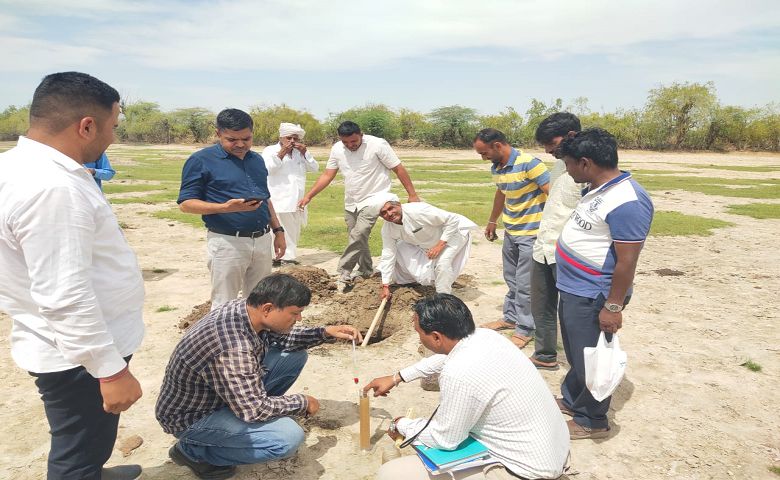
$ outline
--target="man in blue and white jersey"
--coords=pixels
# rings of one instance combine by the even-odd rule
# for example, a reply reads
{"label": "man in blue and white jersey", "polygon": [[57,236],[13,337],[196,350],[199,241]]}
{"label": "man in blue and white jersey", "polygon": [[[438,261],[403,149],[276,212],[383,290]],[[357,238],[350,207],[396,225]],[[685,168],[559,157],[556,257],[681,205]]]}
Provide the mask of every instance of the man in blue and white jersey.
{"label": "man in blue and white jersey", "polygon": [[608,437],[609,428],[607,414],[611,397],[597,402],[586,387],[583,348],[596,346],[601,330],[607,334],[607,341],[622,325],[622,311],[629,299],[638,258],[650,228],[654,209],[648,194],[629,174],[618,169],[617,145],[614,136],[602,129],[592,128],[564,140],[561,145],[561,152],[568,172],[575,182],[590,184],[563,229],[556,245],[557,285],[560,292],[559,308],[563,343],[567,359],[571,367],[561,387],[563,399],[559,399],[559,408],[574,418],[568,422],[571,439]]}

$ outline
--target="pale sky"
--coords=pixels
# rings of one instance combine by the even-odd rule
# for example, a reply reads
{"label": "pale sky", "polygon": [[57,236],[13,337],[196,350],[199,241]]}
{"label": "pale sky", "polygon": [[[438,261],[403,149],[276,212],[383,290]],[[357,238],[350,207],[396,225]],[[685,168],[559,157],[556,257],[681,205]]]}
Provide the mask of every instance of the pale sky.
{"label": "pale sky", "polygon": [[0,108],[27,104],[41,78],[50,72],[72,70],[87,72],[113,85],[126,99],[158,102],[164,110],[197,106],[215,110],[285,103],[324,119],[328,114],[372,102],[427,112],[436,107],[458,104],[489,114],[511,106],[524,113],[533,97],[548,102],[560,96],[565,104],[577,97],[588,97],[591,110],[604,111],[644,106],[648,90],[663,83],[714,81],[721,103],[748,107],[780,101],[780,0],[654,0],[582,0],[451,0],[345,1],[341,0],[205,1],[136,1],[82,0],[78,2],[34,0],[0,0]]}

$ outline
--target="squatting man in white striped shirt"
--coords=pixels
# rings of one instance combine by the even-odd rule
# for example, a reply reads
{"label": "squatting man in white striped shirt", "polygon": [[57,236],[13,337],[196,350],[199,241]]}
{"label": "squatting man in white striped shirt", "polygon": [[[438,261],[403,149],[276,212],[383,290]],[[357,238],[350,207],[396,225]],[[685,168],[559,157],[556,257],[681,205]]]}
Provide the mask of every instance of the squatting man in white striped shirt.
{"label": "squatting man in white striped shirt", "polygon": [[[507,338],[489,329],[476,329],[471,313],[461,300],[449,294],[438,294],[421,300],[415,305],[414,326],[424,346],[436,354],[394,374],[374,379],[364,387],[364,392],[374,389],[374,396],[384,396],[396,385],[440,373],[440,406],[427,426],[427,419],[398,417],[387,432],[392,438],[399,434],[408,438],[420,432],[417,441],[434,448],[454,449],[470,435],[485,445],[500,464],[476,467],[455,472],[454,479],[553,479],[562,476],[568,458],[570,445],[569,434],[565,421],[552,395],[535,367]],[[411,480],[432,478],[416,455],[408,455],[384,464],[377,473],[377,480],[400,479]]]}

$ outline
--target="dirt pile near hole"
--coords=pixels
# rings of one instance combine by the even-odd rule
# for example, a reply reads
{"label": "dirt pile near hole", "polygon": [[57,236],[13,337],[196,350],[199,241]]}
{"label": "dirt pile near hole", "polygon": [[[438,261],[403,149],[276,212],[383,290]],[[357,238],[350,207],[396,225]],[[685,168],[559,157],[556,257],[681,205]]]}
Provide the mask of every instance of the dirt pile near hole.
{"label": "dirt pile near hole", "polygon": [[279,269],[278,273],[283,273],[288,274],[307,286],[312,291],[312,304],[316,304],[321,300],[325,298],[330,298],[336,292],[336,283],[325,270],[316,267],[300,265],[302,266],[290,266]]}
{"label": "dirt pile near hole", "polygon": [[211,309],[211,301],[209,300],[204,303],[194,306],[191,312],[187,316],[183,318],[178,322],[177,327],[181,330],[185,330],[209,313]]}
{"label": "dirt pile near hole", "polygon": [[[343,294],[332,292],[322,311],[312,318],[312,323],[316,320],[323,324],[351,324],[365,334],[369,327],[381,302],[379,295],[381,288],[381,279],[377,276],[365,279],[359,278],[355,280],[353,287]],[[392,298],[379,320],[372,337],[371,343],[386,339],[398,332],[405,332],[410,335],[413,331],[411,321],[413,312],[412,308],[416,301],[435,292],[434,286],[400,286],[391,288]]]}
{"label": "dirt pile near hole", "polygon": [[[379,295],[381,288],[381,280],[378,275],[367,279],[357,278],[352,287],[343,294],[337,293],[335,281],[325,270],[311,266],[287,266],[278,272],[289,274],[307,286],[312,292],[311,315],[304,314],[303,325],[320,325],[349,324],[355,326],[365,335],[381,302]],[[380,319],[373,333],[371,343],[384,340],[398,332],[413,333],[412,322],[413,305],[421,298],[435,293],[435,287],[415,285],[413,286],[395,286],[391,289],[393,296]],[[187,329],[210,311],[210,301],[192,307],[191,313],[179,321],[178,326],[181,330]]]}

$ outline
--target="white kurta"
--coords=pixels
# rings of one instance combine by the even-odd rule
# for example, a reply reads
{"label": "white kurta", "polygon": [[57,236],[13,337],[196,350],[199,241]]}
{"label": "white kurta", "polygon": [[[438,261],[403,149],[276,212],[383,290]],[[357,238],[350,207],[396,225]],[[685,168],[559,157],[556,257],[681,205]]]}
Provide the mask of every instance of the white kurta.
{"label": "white kurta", "polygon": [[318,172],[319,166],[311,153],[307,150],[305,156],[295,149],[281,160],[278,156],[282,146],[278,143],[266,147],[262,152],[262,156],[269,174],[267,180],[272,202],[280,223],[285,230],[286,250],[282,260],[295,260],[297,255],[297,245],[299,241],[301,229],[307,224],[307,210],[299,211],[296,205],[305,193],[306,172]]}
{"label": "white kurta", "polygon": [[[461,215],[445,211],[424,202],[402,204],[402,225],[386,222],[382,229],[383,249],[378,269],[381,273],[383,284],[397,283],[403,284],[416,282],[425,285],[435,284],[438,293],[450,293],[452,284],[465,266],[470,248],[470,237],[469,230],[477,227],[475,223]],[[436,245],[441,239],[448,244],[436,259],[429,259],[426,254],[427,250]]]}

